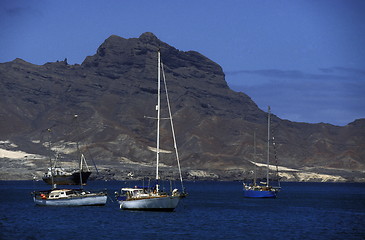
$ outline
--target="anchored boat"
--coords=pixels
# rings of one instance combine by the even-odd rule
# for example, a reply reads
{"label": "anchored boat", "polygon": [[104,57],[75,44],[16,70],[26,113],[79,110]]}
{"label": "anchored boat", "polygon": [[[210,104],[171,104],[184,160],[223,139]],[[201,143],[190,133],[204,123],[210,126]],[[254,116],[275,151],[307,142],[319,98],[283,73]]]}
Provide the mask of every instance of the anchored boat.
{"label": "anchored boat", "polygon": [[106,204],[107,199],[107,195],[106,191],[96,192],[93,193],[82,189],[53,189],[45,191],[37,191],[33,193],[33,198],[36,205],[45,206],[102,206]]}
{"label": "anchored boat", "polygon": [[[51,167],[53,168],[48,168],[48,170],[44,175],[42,178],[44,182],[45,182],[50,185],[54,184],[61,185],[79,185],[82,181],[82,184],[86,184],[88,179],[92,172],[90,170],[86,171],[72,170],[68,171],[61,167]],[[80,179],[80,174],[81,176],[81,182]],[[53,176],[53,181],[52,178],[52,174]]]}
{"label": "anchored boat", "polygon": [[[52,185],[52,188],[49,190],[44,190],[36,191],[32,192],[33,198],[35,204],[41,206],[102,206],[106,204],[107,200],[107,194],[106,190],[102,191],[94,192],[87,191],[82,188],[91,173],[90,171],[83,171],[83,162],[86,166],[88,170],[89,169],[86,163],[85,157],[81,153],[80,160],[79,169],[71,173],[64,171],[61,167],[56,167],[57,159],[53,165],[51,157],[50,162],[51,166],[47,174],[49,174],[43,178],[45,182]],[[57,188],[57,184],[62,185],[72,185],[76,184],[80,185],[80,189],[61,188]],[[77,149],[79,153],[79,148],[77,143]],[[77,115],[74,116],[77,118]]]}
{"label": "anchored boat", "polygon": [[140,188],[138,187],[134,188],[121,188],[122,194],[117,197],[121,209],[135,210],[158,211],[173,211],[177,206],[181,198],[185,197],[185,194],[181,193],[175,188],[171,194],[159,191],[158,192],[156,187],[154,188]]}
{"label": "anchored boat", "polygon": [[[145,187],[123,188],[121,189],[121,193],[116,192],[116,196],[121,209],[128,210],[162,211],[173,211],[178,205],[179,201],[187,195],[184,190],[178,153],[174,130],[173,122],[168,94],[167,90],[167,86],[160,55],[160,51],[157,52],[158,58],[158,63],[157,61],[158,71],[157,81],[158,89],[157,104],[156,108],[157,112],[157,119],[156,162],[156,182],[153,187]],[[170,122],[177,163],[180,177],[182,191],[175,189],[169,193],[164,192],[160,189],[159,180],[159,164],[161,148],[160,150],[160,141],[161,99],[161,69],[163,78],[169,116],[168,118]]]}
{"label": "anchored boat", "polygon": [[[267,157],[266,178],[266,182],[261,182],[258,184],[256,180],[256,171],[254,172],[255,176],[252,183],[251,184],[243,183],[243,188],[244,196],[250,198],[276,198],[277,194],[277,193],[280,189],[280,184],[279,186],[272,186],[271,187],[269,178],[270,146],[270,107],[268,107],[268,129],[267,150]],[[256,142],[255,133],[254,136],[254,160],[256,160]],[[279,181],[279,177],[278,180],[279,185]]]}
{"label": "anchored boat", "polygon": [[[79,164],[79,169],[66,169],[60,166],[60,162],[57,155],[54,161],[50,158],[50,166],[47,171],[42,178],[44,182],[50,185],[56,184],[59,185],[80,185],[81,183],[85,185],[87,182],[89,177],[92,173],[86,161],[86,159],[83,153],[81,153],[78,142],[76,142],[76,147],[77,153],[80,159]],[[77,121],[78,115],[74,115],[74,120]],[[51,133],[51,128],[47,130]],[[49,141],[49,149],[51,144]],[[94,164],[96,169],[95,162]],[[77,127],[78,125],[76,121]]]}

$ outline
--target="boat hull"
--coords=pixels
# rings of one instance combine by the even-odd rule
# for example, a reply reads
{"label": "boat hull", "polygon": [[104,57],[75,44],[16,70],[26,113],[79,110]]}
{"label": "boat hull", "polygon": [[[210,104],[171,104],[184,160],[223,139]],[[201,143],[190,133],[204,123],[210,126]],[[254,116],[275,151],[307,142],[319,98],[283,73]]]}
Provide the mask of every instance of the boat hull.
{"label": "boat hull", "polygon": [[87,196],[77,197],[62,199],[39,199],[35,197],[33,198],[36,205],[43,206],[102,206],[106,204],[107,199],[107,195],[96,195],[94,196]]}
{"label": "boat hull", "polygon": [[245,188],[244,193],[244,197],[253,198],[276,198],[276,191],[270,190],[246,190]]}
{"label": "boat hull", "polygon": [[[75,172],[70,175],[59,175],[53,176],[53,184],[62,185],[80,185],[80,172]],[[81,172],[82,179],[82,183],[85,184],[86,184],[88,179],[91,174],[91,172]],[[42,177],[43,181],[50,185],[52,185],[52,178],[50,177]]]}
{"label": "boat hull", "polygon": [[128,210],[132,210],[153,211],[174,211],[174,210],[177,206],[179,202],[180,198],[179,196],[167,196],[165,197],[160,197],[144,199],[137,199],[133,200],[119,201],[120,207],[121,209]]}

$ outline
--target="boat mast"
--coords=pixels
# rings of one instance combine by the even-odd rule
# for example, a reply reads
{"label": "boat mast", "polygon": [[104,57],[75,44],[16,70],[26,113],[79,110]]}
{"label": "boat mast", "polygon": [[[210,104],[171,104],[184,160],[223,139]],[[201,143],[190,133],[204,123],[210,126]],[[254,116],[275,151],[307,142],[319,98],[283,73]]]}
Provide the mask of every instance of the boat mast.
{"label": "boat mast", "polygon": [[258,185],[257,184],[256,181],[257,183],[257,172],[256,174],[257,170],[257,167],[256,162],[257,164],[256,157],[256,131],[254,131],[254,160],[255,164],[254,177],[254,186]]}
{"label": "boat mast", "polygon": [[175,152],[179,173],[180,180],[183,193],[184,191],[185,193],[183,182],[181,170],[179,155],[177,145],[174,127],[171,109],[169,97],[167,87],[166,78],[164,72],[164,67],[162,62],[161,61],[161,66],[162,74],[164,85],[167,103],[169,115],[170,122],[173,139],[174,146]]}
{"label": "boat mast", "polygon": [[[51,179],[51,183],[52,189],[56,188],[54,184],[53,170],[52,163],[52,158],[50,154],[50,165]],[[49,133],[49,143],[48,141],[49,146],[49,150],[51,150],[51,129],[49,128],[47,129]]]}
{"label": "boat mast", "polygon": [[[81,154],[80,153],[79,144],[78,140],[76,140],[77,154],[78,152],[77,156],[80,157],[79,170],[80,186],[81,189],[83,184],[82,179],[82,173],[83,167]],[[77,132],[79,133],[79,128],[77,119],[78,117],[77,113],[76,115],[75,113],[74,118],[76,122],[76,124]],[[78,135],[80,134],[78,134],[76,134]]]}
{"label": "boat mast", "polygon": [[266,183],[267,188],[269,185],[269,158],[270,142],[270,106],[268,106],[268,126],[267,143],[267,166]]}
{"label": "boat mast", "polygon": [[157,193],[159,190],[158,180],[159,178],[159,162],[160,144],[160,138],[159,134],[160,128],[160,106],[161,98],[160,93],[161,85],[160,81],[161,75],[160,71],[161,71],[160,51],[161,50],[158,50],[158,74],[157,78],[158,84],[158,96],[156,109],[157,111],[157,134],[156,145],[157,143],[156,150],[156,182],[157,180],[156,189]]}

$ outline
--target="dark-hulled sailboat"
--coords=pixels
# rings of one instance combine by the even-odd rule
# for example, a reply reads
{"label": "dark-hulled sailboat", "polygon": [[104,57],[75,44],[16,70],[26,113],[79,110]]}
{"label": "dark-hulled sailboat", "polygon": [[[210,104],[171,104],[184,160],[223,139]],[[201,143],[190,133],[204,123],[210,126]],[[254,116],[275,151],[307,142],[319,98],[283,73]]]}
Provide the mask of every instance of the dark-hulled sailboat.
{"label": "dark-hulled sailboat", "polygon": [[[35,204],[41,206],[102,206],[106,204],[107,198],[107,194],[106,190],[102,191],[92,192],[84,190],[83,187],[91,173],[85,159],[84,155],[80,153],[80,158],[79,169],[72,172],[63,171],[63,169],[59,167],[56,167],[57,159],[53,165],[50,157],[50,163],[51,165],[47,174],[43,179],[44,181],[53,187],[49,190],[44,190],[36,191],[32,192],[33,198]],[[57,188],[57,185],[80,185],[80,189],[62,188]],[[85,164],[87,171],[83,171],[83,165]],[[79,154],[79,147],[77,142],[77,149]],[[77,115],[74,116],[77,118]]]}
{"label": "dark-hulled sailboat", "polygon": [[[44,175],[42,178],[44,182],[45,182],[50,185],[54,184],[61,185],[75,185],[86,184],[88,180],[88,179],[92,172],[90,170],[86,162],[85,158],[83,154],[81,154],[80,161],[80,169],[69,170],[65,170],[65,169],[59,166],[56,166],[57,161],[55,161],[55,163],[52,167],[48,168],[48,170]],[[84,169],[84,163],[86,167],[86,169]]]}
{"label": "dark-hulled sailboat", "polygon": [[[50,185],[56,184],[59,185],[75,185],[86,184],[91,173],[90,169],[86,161],[84,154],[80,150],[78,141],[76,144],[77,155],[80,157],[79,163],[79,167],[76,169],[66,169],[61,167],[57,156],[52,164],[52,158],[50,158],[50,166],[47,171],[42,178],[44,182]],[[78,115],[74,115],[74,120],[77,121]],[[47,130],[51,133],[51,128]],[[49,149],[51,144],[49,141]]]}

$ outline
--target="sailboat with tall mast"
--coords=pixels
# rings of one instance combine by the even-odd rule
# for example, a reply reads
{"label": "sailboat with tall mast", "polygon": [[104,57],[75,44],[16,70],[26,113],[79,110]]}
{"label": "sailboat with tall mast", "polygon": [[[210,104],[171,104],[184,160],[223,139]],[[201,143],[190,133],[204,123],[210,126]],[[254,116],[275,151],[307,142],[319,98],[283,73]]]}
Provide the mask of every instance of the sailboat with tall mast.
{"label": "sailboat with tall mast", "polygon": [[[75,185],[86,184],[89,177],[92,173],[87,163],[86,159],[84,155],[81,151],[79,147],[79,143],[77,140],[76,145],[77,154],[80,160],[78,169],[66,169],[62,167],[59,162],[58,155],[56,157],[53,163],[50,158],[51,163],[49,168],[42,178],[44,182],[50,185],[56,184],[59,185]],[[78,116],[76,113],[73,118],[76,122],[78,129],[78,124],[77,120]],[[49,133],[52,129],[48,129]]]}
{"label": "sailboat with tall mast", "polygon": [[[122,188],[120,194],[116,192],[116,196],[120,206],[120,209],[127,210],[161,211],[174,211],[180,200],[187,195],[184,189],[176,140],[175,135],[173,122],[169,99],[167,90],[167,86],[162,64],[160,50],[157,51],[157,71],[158,69],[157,84],[158,92],[156,109],[157,113],[157,125],[156,148],[156,178],[155,176],[156,184],[152,187],[144,187]],[[161,110],[161,73],[163,78],[169,116],[173,141],[181,185],[181,192],[176,188],[169,193],[162,191],[159,184],[160,177],[159,173],[160,151],[161,153],[160,144],[160,130]]]}
{"label": "sailboat with tall mast", "polygon": [[59,185],[80,185],[80,183],[85,184],[86,184],[88,179],[92,172],[91,172],[89,167],[87,164],[84,154],[81,154],[80,158],[80,162],[79,165],[82,166],[78,169],[69,170],[69,171],[58,165],[58,156],[55,160],[52,166],[48,168],[48,170],[44,175],[42,178],[44,182],[45,182],[50,185],[56,184]]}
{"label": "sailboat with tall mast", "polygon": [[[271,120],[270,105],[268,108],[268,114],[267,135],[267,157],[266,166],[266,182],[260,183],[262,184],[257,184],[256,175],[256,171],[254,171],[255,176],[252,184],[248,184],[244,182],[243,185],[244,196],[250,198],[276,198],[277,194],[277,193],[280,189],[280,186],[271,186],[270,183],[269,173],[270,165],[270,147],[271,143],[270,138],[271,140],[270,133],[270,124]],[[254,159],[256,165],[256,137],[254,133]]]}
{"label": "sailboat with tall mast", "polygon": [[[50,170],[49,183],[53,186],[48,190],[44,190],[36,191],[32,192],[33,200],[36,205],[43,206],[102,206],[106,204],[107,198],[107,192],[105,191],[92,192],[84,190],[83,187],[84,182],[83,173],[82,169],[83,161],[85,161],[83,154],[81,154],[81,162],[80,160],[78,175],[73,175],[73,178],[77,178],[79,180],[75,180],[79,183],[80,187],[79,189],[61,188],[57,188],[57,184],[59,183],[63,184],[64,180],[59,182],[60,175],[56,174],[52,166],[52,160],[50,157]],[[79,150],[78,142],[77,144],[77,149]],[[65,179],[63,175],[60,179]],[[49,140],[49,145],[51,145],[50,142]],[[58,181],[55,181],[56,178]],[[77,117],[77,115],[74,116]],[[47,130],[50,131],[50,129]]]}

